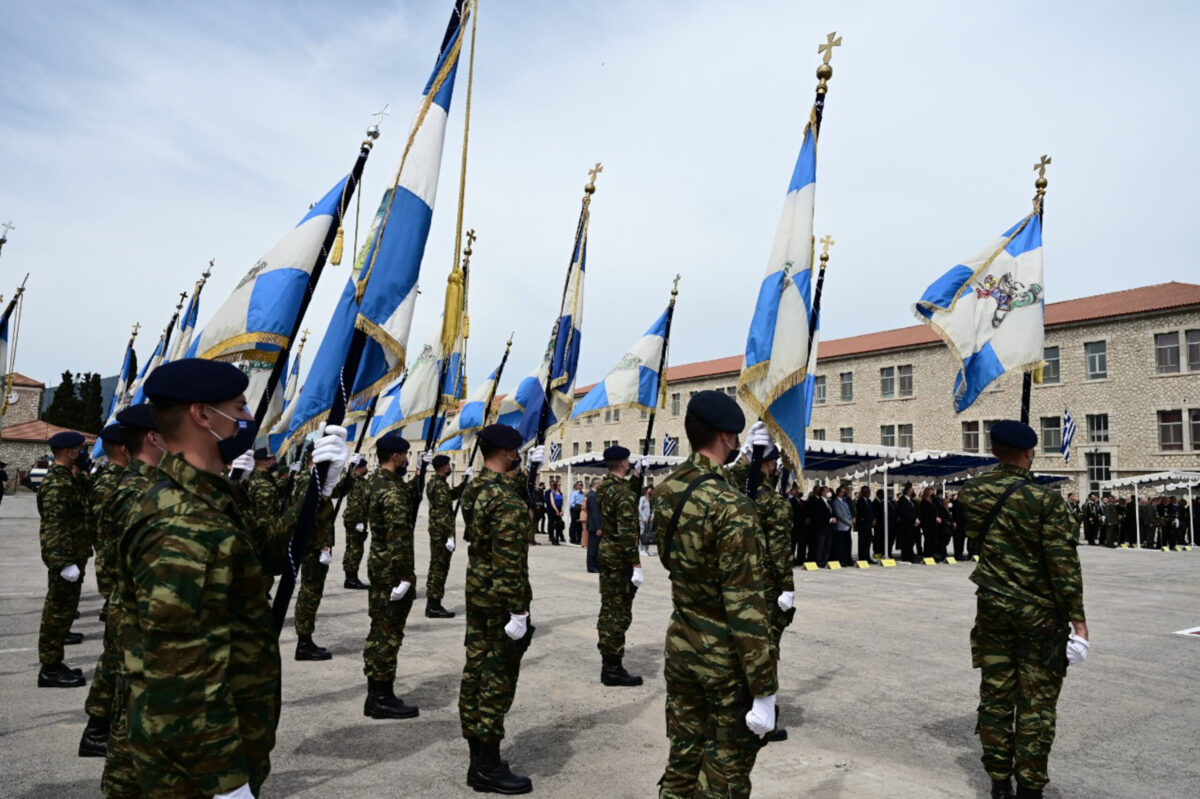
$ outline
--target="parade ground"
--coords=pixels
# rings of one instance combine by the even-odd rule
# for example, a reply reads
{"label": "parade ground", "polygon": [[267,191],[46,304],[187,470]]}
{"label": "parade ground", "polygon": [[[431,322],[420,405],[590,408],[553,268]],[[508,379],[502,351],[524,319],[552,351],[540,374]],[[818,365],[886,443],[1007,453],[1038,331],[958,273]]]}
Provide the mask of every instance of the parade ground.
{"label": "parade ground", "polygon": [[[779,702],[790,739],[764,748],[753,773],[754,797],[927,799],[988,796],[974,731],[978,675],[970,666],[968,635],[975,615],[971,564],[796,572],[796,622],[783,636]],[[1200,625],[1200,552],[1116,551],[1081,547],[1088,621],[1093,643],[1088,662],[1070,669],[1062,692],[1046,797],[1155,799],[1195,796],[1200,780],[1196,687],[1200,680],[1200,636],[1174,634]],[[335,654],[331,662],[296,662],[292,658],[296,637],[290,623],[282,636],[283,709],[265,797],[474,797],[464,782],[468,752],[458,724],[457,697],[462,665],[464,546],[454,555],[445,603],[456,619],[424,618],[424,573],[428,548],[423,517],[417,528],[418,595],[400,654],[395,693],[421,709],[418,720],[378,721],[363,717],[362,647],[367,629],[366,592],[344,590],[336,550],[313,637]],[[525,660],[502,751],[515,770],[532,777],[535,797],[653,797],[665,762],[663,640],[671,606],[669,584],[657,558],[645,558],[646,583],[637,595],[624,665],[647,680],[642,688],[602,688],[594,627],[599,603],[596,576],[587,573],[580,548],[547,546],[542,536],[530,555],[536,634]],[[38,517],[32,493],[6,496],[0,509],[0,727],[5,774],[3,796],[26,799],[98,797],[102,760],[77,758],[86,689],[37,689],[37,635],[46,577],[38,552]],[[67,664],[82,668],[90,681],[103,637],[93,571],[89,563],[77,631],[86,635],[83,644],[67,648]]]}

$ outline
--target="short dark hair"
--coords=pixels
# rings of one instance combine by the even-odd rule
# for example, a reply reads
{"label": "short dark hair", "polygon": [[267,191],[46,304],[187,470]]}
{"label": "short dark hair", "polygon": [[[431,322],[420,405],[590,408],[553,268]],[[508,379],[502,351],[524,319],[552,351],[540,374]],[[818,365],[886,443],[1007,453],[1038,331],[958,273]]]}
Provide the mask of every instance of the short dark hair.
{"label": "short dark hair", "polygon": [[122,441],[130,454],[136,456],[142,451],[145,445],[146,435],[148,431],[141,429],[126,427],[121,427],[121,433]]}
{"label": "short dark hair", "polygon": [[715,427],[691,415],[686,415],[684,422],[685,434],[691,447],[695,451],[708,447],[715,441],[721,432]]}
{"label": "short dark hair", "polygon": [[481,455],[485,460],[489,458],[497,452],[501,451],[503,448],[479,438],[479,446]]}
{"label": "short dark hair", "polygon": [[991,444],[992,453],[1001,460],[1017,458],[1027,451],[1025,448],[1020,448],[998,442],[993,440]]}
{"label": "short dark hair", "polygon": [[184,420],[190,407],[191,403],[151,403],[151,412],[159,432],[166,438],[171,438],[177,435],[183,427]]}

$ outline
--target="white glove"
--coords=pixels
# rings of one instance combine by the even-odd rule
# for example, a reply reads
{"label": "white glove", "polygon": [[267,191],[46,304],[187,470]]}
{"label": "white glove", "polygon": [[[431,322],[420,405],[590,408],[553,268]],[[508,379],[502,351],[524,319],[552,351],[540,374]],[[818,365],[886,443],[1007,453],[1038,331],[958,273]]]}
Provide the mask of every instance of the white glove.
{"label": "white glove", "polygon": [[451,537],[446,539],[445,546],[448,552],[452,553],[455,551],[456,545],[455,539]]}
{"label": "white glove", "polygon": [[213,799],[255,799],[254,795],[250,788],[249,784],[247,783],[231,792],[218,794],[214,795]]}
{"label": "white glove", "polygon": [[642,456],[638,459],[634,467],[635,473],[640,476],[650,467],[650,458]]}
{"label": "white glove", "polygon": [[420,454],[419,460],[420,464],[424,466],[428,466],[432,463],[434,456],[433,452],[427,451]]}
{"label": "white glove", "polygon": [[775,716],[776,694],[767,697],[754,699],[751,708],[747,713],[745,718],[747,726],[756,736],[763,737],[775,729]]}
{"label": "white glove", "polygon": [[329,468],[325,482],[322,488],[322,496],[326,498],[330,497],[334,488],[340,479],[349,455],[347,443],[347,430],[343,427],[332,425],[326,425],[321,436],[315,441],[312,458],[312,464],[329,463]]}
{"label": "white glove", "polygon": [[474,475],[474,471],[473,467],[468,467],[464,472],[465,481],[468,481],[472,479]]}
{"label": "white glove", "polygon": [[505,625],[504,630],[507,636],[511,639],[515,641],[522,639],[526,633],[528,621],[528,613],[519,614],[510,613],[510,621]]}
{"label": "white glove", "polygon": [[777,599],[777,604],[782,611],[786,612],[793,608],[794,604],[794,591],[785,591],[780,593]]}
{"label": "white glove", "polygon": [[644,574],[642,566],[634,566],[631,581],[636,587],[641,587],[644,582]]}
{"label": "white glove", "polygon": [[532,464],[536,464],[541,465],[545,463],[545,447],[541,445],[531,448],[529,455],[529,462]]}
{"label": "white glove", "polygon": [[399,601],[404,597],[412,585],[410,581],[401,581],[399,585],[392,589],[390,596],[390,601]]}
{"label": "white glove", "polygon": [[775,442],[768,430],[764,422],[759,421],[752,425],[747,436],[747,443],[750,447],[752,452],[754,447],[759,446],[766,448],[774,446]]}
{"label": "white glove", "polygon": [[243,477],[250,472],[255,468],[254,450],[248,450],[235,458],[231,465],[231,471],[240,471]]}
{"label": "white glove", "polygon": [[72,583],[77,581],[80,579],[81,573],[79,567],[73,563],[61,569],[60,576],[64,579]]}
{"label": "white glove", "polygon": [[1067,659],[1070,665],[1076,665],[1083,662],[1087,657],[1090,647],[1090,643],[1087,639],[1077,636],[1073,631],[1069,636],[1066,648]]}
{"label": "white glove", "polygon": [[319,555],[319,562],[324,565],[329,565],[332,561],[332,554],[330,548],[323,548]]}
{"label": "white glove", "polygon": [[365,532],[365,523],[361,522],[355,525],[355,530],[358,532]]}

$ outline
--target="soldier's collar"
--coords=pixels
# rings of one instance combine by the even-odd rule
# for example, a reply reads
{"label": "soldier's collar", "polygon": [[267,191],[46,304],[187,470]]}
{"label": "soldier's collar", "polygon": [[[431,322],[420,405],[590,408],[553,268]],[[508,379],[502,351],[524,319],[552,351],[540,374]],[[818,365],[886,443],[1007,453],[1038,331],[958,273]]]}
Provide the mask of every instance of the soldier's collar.
{"label": "soldier's collar", "polygon": [[196,468],[177,455],[170,453],[164,455],[159,468],[166,476],[190,494],[221,511],[228,511],[232,505],[231,483],[221,475],[212,474]]}

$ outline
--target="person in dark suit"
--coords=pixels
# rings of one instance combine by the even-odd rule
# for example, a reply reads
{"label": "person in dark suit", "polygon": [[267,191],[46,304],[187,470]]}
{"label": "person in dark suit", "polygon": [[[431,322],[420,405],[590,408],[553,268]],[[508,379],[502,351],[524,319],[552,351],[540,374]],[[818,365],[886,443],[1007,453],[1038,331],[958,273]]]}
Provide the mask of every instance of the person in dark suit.
{"label": "person in dark suit", "polygon": [[[586,562],[588,573],[595,573],[599,572],[598,565],[599,542],[602,532],[602,517],[599,500],[596,490],[601,480],[597,478],[592,481],[590,489],[587,493],[584,502],[585,506],[581,513],[586,516],[586,527],[588,536]],[[579,485],[582,490],[582,482]]]}
{"label": "person in dark suit", "polygon": [[933,487],[926,487],[923,492],[918,508],[918,516],[924,542],[924,549],[925,557],[931,557],[938,563],[945,561],[945,551],[944,546],[941,542],[941,531],[944,519],[944,512],[938,504]]}
{"label": "person in dark suit", "polygon": [[808,500],[809,560],[815,562],[819,568],[826,568],[829,558],[837,519],[831,504],[832,490],[829,486],[816,486]]}
{"label": "person in dark suit", "polygon": [[917,534],[919,527],[917,507],[914,497],[914,491],[910,483],[906,483],[900,498],[896,503],[896,516],[901,559],[911,563],[920,561],[919,556],[916,551],[917,539]]}
{"label": "person in dark suit", "polygon": [[[869,486],[863,486],[855,503],[854,512],[854,528],[858,535],[858,557],[859,561],[876,562],[871,556],[872,540],[875,528],[875,512],[870,497],[870,490]],[[877,553],[882,550],[876,548]]]}
{"label": "person in dark suit", "polygon": [[966,516],[965,507],[961,499],[961,494],[955,494],[951,502],[949,511],[952,522],[953,547],[955,560],[962,560],[964,556],[964,549],[966,525]]}
{"label": "person in dark suit", "polygon": [[804,562],[807,552],[808,537],[807,532],[807,507],[798,482],[793,482],[789,490],[789,504],[792,514],[792,549],[794,565],[800,565]]}

